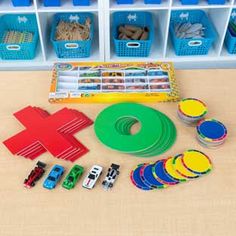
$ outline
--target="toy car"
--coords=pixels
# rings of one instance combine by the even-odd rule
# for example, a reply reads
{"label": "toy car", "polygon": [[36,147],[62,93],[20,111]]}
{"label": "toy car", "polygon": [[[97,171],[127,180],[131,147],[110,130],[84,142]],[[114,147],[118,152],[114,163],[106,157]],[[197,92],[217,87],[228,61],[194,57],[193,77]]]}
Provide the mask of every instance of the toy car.
{"label": "toy car", "polygon": [[24,180],[24,186],[27,188],[31,188],[35,186],[35,182],[39,180],[43,175],[45,172],[44,168],[46,167],[46,164],[42,162],[38,161],[35,168],[32,170],[28,176],[28,178]]}
{"label": "toy car", "polygon": [[80,177],[83,173],[84,172],[84,168],[83,167],[78,165],[74,165],[72,169],[70,170],[69,174],[68,174],[63,182],[62,186],[67,189],[69,190],[73,188],[74,188],[75,185]]}
{"label": "toy car", "polygon": [[64,172],[64,167],[63,167],[59,165],[54,165],[54,166],[50,172],[48,176],[45,180],[43,184],[43,187],[51,190],[51,189],[55,188],[57,184],[62,176]]}
{"label": "toy car", "polygon": [[102,182],[103,188],[107,190],[113,187],[113,185],[116,179],[119,174],[119,168],[120,166],[116,164],[112,164],[110,168],[109,167],[108,172],[106,176],[104,181]]}
{"label": "toy car", "polygon": [[101,166],[95,165],[94,165],[89,172],[89,173],[86,177],[83,182],[83,185],[82,185],[84,188],[91,189],[94,187],[96,182],[102,173],[103,168]]}

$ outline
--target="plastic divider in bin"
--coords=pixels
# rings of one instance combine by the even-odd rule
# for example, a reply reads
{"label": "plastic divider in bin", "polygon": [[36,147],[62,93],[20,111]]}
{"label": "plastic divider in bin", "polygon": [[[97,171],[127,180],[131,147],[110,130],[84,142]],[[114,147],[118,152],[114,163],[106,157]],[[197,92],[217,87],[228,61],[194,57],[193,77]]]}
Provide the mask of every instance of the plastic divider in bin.
{"label": "plastic divider in bin", "polygon": [[[53,47],[56,53],[58,58],[82,58],[89,57],[91,52],[92,43],[94,34],[94,15],[90,13],[58,13],[54,15],[51,32],[50,39],[53,45]],[[55,37],[58,23],[61,21],[70,22],[77,22],[83,25],[88,17],[91,21],[90,31],[89,38],[86,40],[73,40],[69,41],[63,40],[56,40]]]}
{"label": "plastic divider in bin", "polygon": [[[1,59],[6,60],[30,60],[34,58],[36,53],[38,38],[39,38],[36,17],[34,14],[7,14],[0,17],[0,55]],[[28,34],[31,37],[27,37]]]}
{"label": "plastic divider in bin", "polygon": [[61,6],[61,0],[43,0],[44,6],[47,7],[52,7],[56,6],[57,7]]}
{"label": "plastic divider in bin", "polygon": [[76,6],[90,6],[91,3],[90,2],[92,1],[88,0],[73,0],[73,5]]}
{"label": "plastic divider in bin", "polygon": [[197,5],[199,2],[199,0],[180,0],[182,5]]}
{"label": "plastic divider in bin", "polygon": [[117,2],[117,4],[134,4],[134,0],[116,0]]}
{"label": "plastic divider in bin", "polygon": [[14,7],[29,6],[32,4],[32,0],[12,0],[12,3]]}
{"label": "plastic divider in bin", "polygon": [[[228,27],[225,39],[225,45],[227,49],[227,51],[231,54],[236,54],[236,28],[235,31],[235,36],[234,33],[233,35],[234,31],[232,32],[229,25]],[[233,9],[230,17],[230,22],[235,22],[235,26],[236,24],[236,9]]]}
{"label": "plastic divider in bin", "polygon": [[[135,4],[135,0],[116,0],[117,4]],[[161,0],[144,0],[142,1],[146,4],[160,4],[161,2]]]}
{"label": "plastic divider in bin", "polygon": [[[172,11],[171,15],[170,28],[170,34],[173,46],[174,46],[175,51],[176,55],[182,56],[185,55],[204,55],[208,54],[209,50],[212,46],[216,39],[218,35],[216,31],[214,26],[208,18],[207,14],[204,11],[200,10],[178,10],[176,11]],[[204,31],[204,37],[200,38],[178,38],[176,35],[175,30],[175,26],[178,24],[188,23],[187,22],[194,24],[195,23],[200,23],[203,25]]]}
{"label": "plastic divider in bin", "polygon": [[[152,14],[149,12],[144,12],[130,11],[132,12],[126,11],[122,11],[124,12],[117,12],[113,13],[113,26],[112,24],[113,30],[112,29],[113,39],[113,43],[114,41],[116,55],[120,57],[148,57],[150,53],[154,37],[154,28]],[[148,29],[148,36],[147,40],[130,40],[118,39],[118,27],[123,25],[129,25],[141,27],[147,27]]]}
{"label": "plastic divider in bin", "polygon": [[207,3],[211,5],[211,4],[215,5],[213,4],[218,5],[216,4],[220,5],[224,5],[226,2],[226,0],[206,0],[209,2]]}
{"label": "plastic divider in bin", "polygon": [[144,0],[144,3],[147,4],[161,4],[162,0]]}

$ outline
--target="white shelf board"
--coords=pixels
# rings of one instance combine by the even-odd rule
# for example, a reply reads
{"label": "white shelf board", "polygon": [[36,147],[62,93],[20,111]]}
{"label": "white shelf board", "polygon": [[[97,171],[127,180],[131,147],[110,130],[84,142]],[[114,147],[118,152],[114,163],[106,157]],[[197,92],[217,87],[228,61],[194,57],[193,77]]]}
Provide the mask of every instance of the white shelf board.
{"label": "white shelf board", "polygon": [[4,1],[0,1],[0,13],[30,13],[35,12],[35,8],[33,4],[31,6],[25,7],[14,7],[11,1],[9,0],[2,0]]}
{"label": "white shelf board", "polygon": [[62,6],[58,7],[45,7],[41,1],[39,2],[38,3],[38,12],[94,12],[98,11],[98,5],[97,1],[92,1],[90,6],[74,6],[72,0],[68,1],[69,0],[62,0]]}
{"label": "white shelf board", "polygon": [[180,1],[181,0],[173,0],[172,7],[172,9],[176,10],[185,9],[214,9],[223,8],[227,8],[231,7],[231,3],[227,1],[226,4],[222,5],[223,4],[208,4],[207,0],[200,0],[199,3],[200,4],[194,5],[182,5]]}
{"label": "white shelf board", "polygon": [[38,45],[37,50],[36,57],[32,60],[0,60],[0,68],[17,68],[21,67],[27,69],[25,70],[30,70],[31,66],[39,66],[43,64],[44,64],[45,61],[44,61],[40,46],[41,45]]}
{"label": "white shelf board", "polygon": [[113,1],[110,1],[110,10],[113,11],[131,10],[135,11],[136,10],[153,10],[164,9],[168,9],[170,4],[171,3],[167,0],[163,0],[161,4],[144,4],[144,0],[138,0],[134,3],[136,4],[117,4],[115,0],[111,0]]}

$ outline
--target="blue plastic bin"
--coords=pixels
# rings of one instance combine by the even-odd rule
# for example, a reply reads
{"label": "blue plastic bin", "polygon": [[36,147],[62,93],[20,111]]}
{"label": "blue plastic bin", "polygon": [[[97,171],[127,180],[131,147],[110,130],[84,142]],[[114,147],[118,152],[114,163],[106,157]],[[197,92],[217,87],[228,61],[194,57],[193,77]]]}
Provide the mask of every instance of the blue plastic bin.
{"label": "blue plastic bin", "polygon": [[[205,12],[201,10],[180,10],[176,11],[172,11],[171,15],[170,28],[170,34],[173,46],[174,46],[175,51],[176,55],[182,56],[185,55],[204,55],[208,54],[209,50],[212,46],[217,37],[217,34],[215,29],[213,25],[208,18]],[[175,25],[179,23],[187,23],[185,22],[196,23],[201,23],[205,27],[204,34],[205,32],[205,37],[201,39],[181,39],[176,37],[175,32]]]}
{"label": "blue plastic bin", "polygon": [[[117,12],[113,13],[113,43],[114,41],[116,55],[120,57],[148,57],[150,53],[151,48],[154,37],[154,27],[152,18],[152,14],[148,12],[140,12],[133,11],[129,12]],[[118,27],[121,25],[125,25],[125,24],[137,26],[142,27],[148,27],[149,29],[149,38],[146,40],[122,40],[118,39]]]}
{"label": "blue plastic bin", "polygon": [[[53,45],[53,46],[58,58],[83,58],[88,57],[90,56],[92,43],[94,32],[94,15],[90,13],[58,13],[54,15],[52,26],[51,34],[50,38]],[[56,28],[59,22],[62,20],[66,22],[73,22],[75,21],[84,24],[87,18],[91,19],[90,37],[88,40],[68,41],[57,41],[55,40]]]}
{"label": "blue plastic bin", "polygon": [[144,0],[144,3],[147,4],[161,4],[161,0]]}
{"label": "blue plastic bin", "polygon": [[214,4],[224,5],[226,1],[227,0],[208,0],[208,4],[211,4],[209,5]]}
{"label": "blue plastic bin", "polygon": [[90,6],[90,0],[73,0],[73,5],[76,6]]}
{"label": "blue plastic bin", "polygon": [[12,2],[13,6],[17,7],[26,6],[30,6],[31,4],[31,0],[12,0]]}
{"label": "blue plastic bin", "polygon": [[46,7],[61,6],[61,0],[43,0],[44,6]]}
{"label": "blue plastic bin", "polygon": [[182,5],[197,5],[199,2],[199,0],[180,0]]}
{"label": "blue plastic bin", "polygon": [[[37,25],[36,16],[33,14],[7,14],[0,17],[0,57],[4,60],[29,60],[34,58],[35,57],[38,40],[38,29]],[[33,38],[32,42],[28,43],[13,44],[9,44],[3,43],[3,38],[6,31],[10,31],[11,30],[24,32],[22,31],[25,31],[33,33]]]}
{"label": "blue plastic bin", "polygon": [[[232,35],[230,31],[229,30],[228,28],[227,31],[225,39],[225,45],[227,49],[230,54],[236,54],[236,37]],[[236,10],[233,10],[231,16],[230,20],[231,20],[235,21],[236,19]]]}
{"label": "blue plastic bin", "polygon": [[117,4],[134,4],[134,0],[116,0],[117,2]]}

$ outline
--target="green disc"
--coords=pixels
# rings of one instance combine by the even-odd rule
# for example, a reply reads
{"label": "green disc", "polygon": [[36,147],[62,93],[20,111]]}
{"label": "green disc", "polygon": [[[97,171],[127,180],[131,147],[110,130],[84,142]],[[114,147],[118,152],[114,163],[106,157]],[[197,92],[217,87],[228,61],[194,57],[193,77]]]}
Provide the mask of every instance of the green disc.
{"label": "green disc", "polygon": [[[160,140],[151,148],[150,148],[144,152],[140,152],[138,155],[138,156],[143,157],[148,157],[162,154],[163,153],[169,149],[174,143],[176,139],[176,129],[172,121],[165,115],[161,113],[160,112],[160,117],[163,123],[163,134]],[[154,127],[155,129],[155,126]]]}
{"label": "green disc", "polygon": [[[94,126],[95,132],[98,138],[102,143],[111,148],[122,152],[129,153],[141,157],[149,157],[161,154],[169,149],[174,143],[176,139],[176,129],[174,123],[164,114],[152,108],[140,104],[130,103],[120,103],[111,106],[103,110],[98,116]],[[139,121],[141,129],[136,133],[131,135],[131,127]]]}
{"label": "green disc", "polygon": [[115,126],[116,129],[121,133],[125,135],[129,135],[130,134],[130,130],[133,125],[138,121],[133,118],[125,118],[123,119],[118,120]]}
{"label": "green disc", "polygon": [[[131,153],[138,152],[146,149],[149,147],[153,146],[154,143],[161,138],[162,134],[162,123],[156,114],[154,110],[142,105],[133,103],[120,103],[111,106],[105,109],[100,113],[96,119],[94,127],[96,135],[101,142],[106,145],[113,149],[118,150],[122,152]],[[118,120],[126,117],[132,117],[139,121],[141,125],[140,131],[133,135],[125,135],[120,133],[115,127]],[[154,123],[157,129],[153,129],[153,125]]]}

